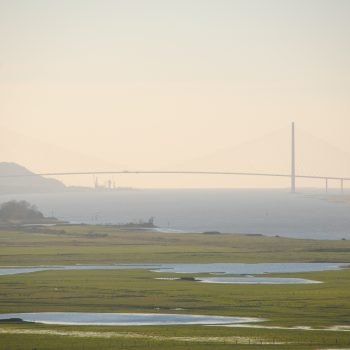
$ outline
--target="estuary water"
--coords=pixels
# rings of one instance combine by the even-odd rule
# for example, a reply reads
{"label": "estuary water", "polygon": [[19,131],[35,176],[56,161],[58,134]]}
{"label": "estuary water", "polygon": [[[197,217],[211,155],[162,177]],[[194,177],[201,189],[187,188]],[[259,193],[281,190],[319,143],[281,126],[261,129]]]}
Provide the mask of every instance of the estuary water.
{"label": "estuary water", "polygon": [[151,216],[155,217],[155,224],[163,231],[197,232],[210,231],[217,231],[225,233],[245,233],[284,236],[288,237],[318,239],[350,239],[350,205],[342,203],[333,203],[322,198],[325,194],[290,194],[288,189],[278,190],[216,189],[191,189],[175,190],[146,189],[142,190],[126,190],[99,192],[74,192],[46,194],[0,195],[0,203],[13,199],[25,199],[36,205],[46,216],[52,216],[75,223],[100,224],[110,223],[115,224],[148,220]]}
{"label": "estuary water", "polygon": [[24,321],[48,324],[86,325],[117,325],[121,326],[144,325],[164,325],[203,324],[207,325],[222,324],[232,324],[252,322],[262,321],[262,319],[255,318],[241,317],[210,316],[202,315],[168,314],[154,314],[120,313],[91,313],[69,312],[40,312],[38,313],[24,313],[0,314],[0,320],[15,319],[20,319]]}
{"label": "estuary water", "polygon": [[347,263],[260,263],[254,264],[232,263],[191,264],[185,264],[176,263],[172,264],[122,264],[100,265],[77,265],[55,266],[2,267],[0,267],[0,275],[8,275],[26,273],[31,273],[43,271],[66,270],[104,270],[137,269],[144,269],[157,272],[198,274],[201,273],[245,275],[254,274],[304,272],[334,270],[347,266]]}

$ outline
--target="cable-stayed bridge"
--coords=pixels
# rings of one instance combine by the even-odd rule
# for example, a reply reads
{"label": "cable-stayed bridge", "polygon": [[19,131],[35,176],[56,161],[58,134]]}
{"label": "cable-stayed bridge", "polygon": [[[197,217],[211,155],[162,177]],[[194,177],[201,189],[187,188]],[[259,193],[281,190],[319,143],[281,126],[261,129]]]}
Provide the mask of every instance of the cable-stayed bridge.
{"label": "cable-stayed bridge", "polygon": [[[227,175],[250,176],[277,177],[289,178],[293,181],[293,176],[290,174],[264,173],[236,172],[205,171],[153,171],[133,170],[131,171],[127,170],[122,171],[111,171],[77,172],[64,172],[42,173],[38,173],[30,175],[16,175],[0,176],[1,177],[12,177],[35,176],[57,176],[80,175],[110,175],[137,174],[157,174],[164,175],[168,174],[181,175]],[[314,179],[325,180],[326,191],[328,188],[328,180],[338,180],[340,183],[340,187],[343,192],[344,188],[344,181],[350,181],[350,178],[344,177],[322,176],[306,175],[302,175],[294,174],[294,180],[298,178],[303,179]],[[296,188],[295,186],[291,185],[291,191],[295,192]]]}
{"label": "cable-stayed bridge", "polygon": [[331,179],[339,182],[341,192],[344,191],[344,181],[350,181],[350,177],[342,176],[315,175],[303,174],[297,172],[296,167],[296,154],[295,149],[296,145],[295,138],[295,126],[293,121],[291,128],[290,149],[290,172],[259,172],[255,171],[251,172],[243,171],[227,171],[179,170],[128,170],[106,171],[92,171],[70,172],[44,172],[21,175],[12,174],[10,175],[0,175],[0,178],[10,178],[34,176],[59,176],[82,175],[116,175],[139,174],[145,174],[176,175],[219,175],[234,176],[267,177],[271,177],[288,178],[290,181],[290,189],[292,193],[296,193],[296,179],[314,179],[323,180],[325,185],[325,190],[328,191],[328,183]]}

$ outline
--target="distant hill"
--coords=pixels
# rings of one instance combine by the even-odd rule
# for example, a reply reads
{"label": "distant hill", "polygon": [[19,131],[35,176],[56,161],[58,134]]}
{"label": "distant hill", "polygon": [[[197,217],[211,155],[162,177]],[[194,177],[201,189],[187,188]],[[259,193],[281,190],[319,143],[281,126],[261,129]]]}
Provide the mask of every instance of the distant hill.
{"label": "distant hill", "polygon": [[[41,176],[31,176],[35,174],[22,166],[15,163],[5,162],[0,162],[0,194],[38,193],[53,192],[58,192],[66,190],[66,186],[61,182],[57,180],[53,179],[45,178]],[[12,176],[14,175],[20,175],[17,177],[5,177],[8,176]]]}

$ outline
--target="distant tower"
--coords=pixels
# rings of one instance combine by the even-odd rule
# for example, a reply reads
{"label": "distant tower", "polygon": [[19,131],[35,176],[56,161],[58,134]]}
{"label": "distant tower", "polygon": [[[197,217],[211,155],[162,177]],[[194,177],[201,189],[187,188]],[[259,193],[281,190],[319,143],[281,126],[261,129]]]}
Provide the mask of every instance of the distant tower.
{"label": "distant tower", "polygon": [[295,179],[295,124],[296,123],[292,122],[291,133],[291,193],[295,193],[296,192]]}

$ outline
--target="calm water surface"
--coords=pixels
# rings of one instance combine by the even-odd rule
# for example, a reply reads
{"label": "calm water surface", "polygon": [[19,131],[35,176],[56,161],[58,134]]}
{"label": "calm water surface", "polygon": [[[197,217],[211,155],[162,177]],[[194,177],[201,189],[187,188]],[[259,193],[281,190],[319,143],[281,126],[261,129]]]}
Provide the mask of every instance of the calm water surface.
{"label": "calm water surface", "polygon": [[97,313],[51,312],[44,312],[40,313],[24,313],[0,314],[0,319],[7,319],[16,318],[24,321],[51,324],[89,325],[118,325],[122,326],[143,325],[159,325],[200,324],[227,324],[253,322],[262,321],[262,319],[255,318],[237,317],[214,316],[175,314],[152,314],[120,313]]}
{"label": "calm water surface", "polygon": [[231,263],[212,263],[210,264],[124,264],[102,265],[78,265],[56,266],[42,266],[20,267],[0,267],[0,275],[7,275],[25,273],[29,273],[52,270],[109,270],[132,269],[144,269],[157,272],[184,273],[192,273],[190,274],[201,273],[240,274],[252,274],[279,273],[304,272],[334,270],[349,265],[345,263],[265,263],[253,264]]}
{"label": "calm water surface", "polygon": [[47,216],[53,215],[61,219],[77,223],[101,224],[106,223],[124,223],[141,219],[146,220],[153,215],[156,220],[156,224],[164,230],[178,230],[186,232],[199,232],[213,230],[229,233],[253,233],[269,235],[278,235],[299,238],[326,239],[350,239],[350,205],[346,204],[334,203],[321,199],[321,195],[315,196],[288,193],[288,189],[282,190],[250,190],[224,189],[216,190],[212,189],[190,190],[149,190],[124,191],[48,194],[7,195],[0,197],[0,202],[15,199],[25,199],[37,205]]}
{"label": "calm water surface", "polygon": [[202,278],[203,277],[195,279],[203,283],[226,284],[308,284],[323,283],[319,281],[317,281],[298,278],[285,278],[251,277],[224,277]]}

